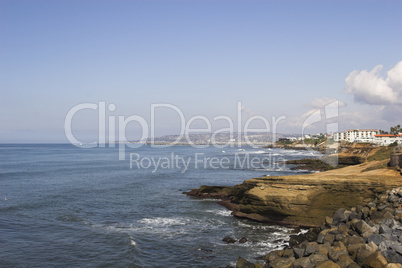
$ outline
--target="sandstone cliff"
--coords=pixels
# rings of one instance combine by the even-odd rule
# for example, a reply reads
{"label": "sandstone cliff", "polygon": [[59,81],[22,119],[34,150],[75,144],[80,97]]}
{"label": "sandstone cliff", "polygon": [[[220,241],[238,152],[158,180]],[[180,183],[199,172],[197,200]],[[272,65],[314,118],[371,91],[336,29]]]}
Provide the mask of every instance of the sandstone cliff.
{"label": "sandstone cliff", "polygon": [[291,226],[319,226],[325,216],[331,216],[339,207],[348,208],[365,203],[372,199],[375,195],[394,187],[402,186],[402,177],[397,171],[389,169],[378,169],[362,172],[376,166],[384,164],[388,160],[376,161],[324,172],[305,175],[300,175],[276,177],[264,177],[247,180],[241,184],[231,187],[210,187],[204,186],[199,189],[194,189],[187,194],[200,197],[217,197],[222,199],[221,204],[232,210],[234,216],[247,218],[259,221],[276,223]]}

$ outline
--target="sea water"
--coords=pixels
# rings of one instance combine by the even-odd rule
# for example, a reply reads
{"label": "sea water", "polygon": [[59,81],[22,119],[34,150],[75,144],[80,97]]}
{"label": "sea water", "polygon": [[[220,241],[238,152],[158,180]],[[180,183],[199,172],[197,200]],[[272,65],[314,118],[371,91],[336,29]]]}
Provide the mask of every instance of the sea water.
{"label": "sea water", "polygon": [[[227,209],[217,204],[218,200],[187,197],[183,192],[205,185],[217,185],[232,186],[254,177],[295,174],[292,170],[280,163],[283,159],[297,159],[317,156],[312,152],[248,147],[218,148],[214,147],[196,148],[190,146],[156,147],[145,146],[126,150],[126,160],[119,160],[118,148],[102,148],[82,149],[69,144],[1,144],[0,149],[0,267],[202,267],[222,267],[234,264],[239,256],[255,261],[269,251],[283,245],[289,237],[291,230],[284,227],[235,218]],[[221,240],[228,235],[236,239],[244,237],[249,240],[245,243],[227,244]],[[186,170],[179,163],[181,158],[189,163]],[[224,158],[223,164],[218,162]]]}

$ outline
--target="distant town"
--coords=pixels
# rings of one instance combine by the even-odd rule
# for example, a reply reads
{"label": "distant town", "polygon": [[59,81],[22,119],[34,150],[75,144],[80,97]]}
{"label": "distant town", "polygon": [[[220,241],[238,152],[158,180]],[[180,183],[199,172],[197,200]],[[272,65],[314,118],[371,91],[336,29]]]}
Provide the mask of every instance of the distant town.
{"label": "distant town", "polygon": [[196,134],[189,134],[188,136],[170,135],[152,138],[149,138],[145,143],[149,144],[164,145],[172,144],[181,145],[207,145],[211,144],[220,145],[243,145],[247,144],[252,145],[272,145],[277,142],[284,143],[296,143],[294,142],[313,144],[317,147],[326,140],[338,143],[342,142],[357,143],[369,143],[381,146],[387,146],[391,144],[402,144],[402,130],[399,124],[395,127],[391,127],[389,132],[377,129],[350,129],[343,132],[325,133],[300,135],[292,134],[276,134],[263,132],[247,133],[249,134],[239,133],[222,133],[214,134],[210,133]]}

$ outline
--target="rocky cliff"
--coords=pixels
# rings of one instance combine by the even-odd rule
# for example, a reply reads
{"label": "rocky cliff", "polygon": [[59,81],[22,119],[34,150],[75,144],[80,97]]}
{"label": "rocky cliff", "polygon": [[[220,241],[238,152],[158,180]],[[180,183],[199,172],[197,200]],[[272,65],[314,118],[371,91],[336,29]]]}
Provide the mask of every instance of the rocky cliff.
{"label": "rocky cliff", "polygon": [[377,169],[361,172],[384,162],[374,161],[358,165],[314,174],[276,177],[264,177],[247,180],[241,184],[231,187],[204,186],[199,189],[193,189],[188,195],[200,197],[216,197],[222,199],[221,204],[232,210],[234,216],[265,222],[271,222],[289,226],[300,226],[304,227],[319,226],[325,216],[331,216],[339,207],[348,208],[366,203],[376,195],[389,189],[402,185],[402,177],[397,171],[389,169]]}

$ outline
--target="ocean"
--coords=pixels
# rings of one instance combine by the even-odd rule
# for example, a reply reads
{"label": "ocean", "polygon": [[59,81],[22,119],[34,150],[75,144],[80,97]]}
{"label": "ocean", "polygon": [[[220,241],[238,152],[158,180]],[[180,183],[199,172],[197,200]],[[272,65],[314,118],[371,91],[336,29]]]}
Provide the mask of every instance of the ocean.
{"label": "ocean", "polygon": [[[304,171],[293,171],[279,162],[285,159],[296,159],[317,156],[312,152],[248,147],[234,148],[196,148],[189,146],[126,148],[125,160],[119,160],[118,148],[102,148],[82,149],[69,144],[1,144],[0,149],[0,267],[197,267],[223,267],[235,264],[239,255],[253,262],[271,250],[283,245],[293,230],[285,227],[255,222],[233,217],[227,209],[217,204],[217,199],[196,199],[182,193],[204,185],[217,185],[232,186],[251,178],[263,176],[288,175]],[[236,239],[244,237],[249,240],[245,243],[227,244],[221,240],[228,235]]]}

